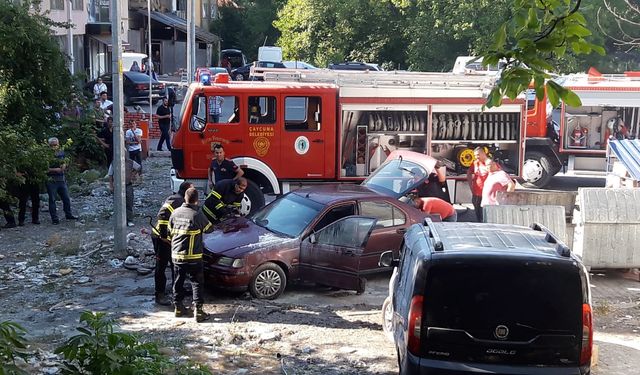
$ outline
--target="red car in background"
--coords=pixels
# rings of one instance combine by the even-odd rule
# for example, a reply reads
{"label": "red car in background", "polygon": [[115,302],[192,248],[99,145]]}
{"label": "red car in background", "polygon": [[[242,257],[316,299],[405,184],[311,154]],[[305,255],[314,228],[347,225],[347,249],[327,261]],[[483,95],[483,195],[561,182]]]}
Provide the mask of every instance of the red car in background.
{"label": "red car in background", "polygon": [[365,289],[365,280],[362,275],[388,270],[378,265],[380,254],[390,250],[398,255],[406,229],[413,224],[422,222],[426,214],[399,200],[424,180],[434,169],[436,161],[432,157],[412,152],[395,152],[361,185],[329,184],[303,188],[288,193],[246,218],[239,218],[225,223],[225,227],[232,230],[217,231],[205,236],[205,277],[210,285],[232,290],[248,290],[254,298],[274,299],[281,295],[290,281],[306,281],[361,292]]}

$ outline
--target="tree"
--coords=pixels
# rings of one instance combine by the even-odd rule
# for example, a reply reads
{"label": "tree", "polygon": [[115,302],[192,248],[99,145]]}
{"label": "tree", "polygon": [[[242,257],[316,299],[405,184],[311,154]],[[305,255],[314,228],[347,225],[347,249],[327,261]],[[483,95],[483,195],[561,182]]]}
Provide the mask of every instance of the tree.
{"label": "tree", "polygon": [[[640,49],[640,34],[638,31],[640,27],[640,4],[635,4],[628,0],[623,0],[622,6],[616,4],[610,0],[603,0],[604,7],[598,8],[598,24],[603,33],[608,37],[614,40],[616,44],[624,47],[629,50]],[[609,33],[601,24],[601,16],[605,18],[607,12],[615,20],[616,28]]]}
{"label": "tree", "polygon": [[276,17],[278,9],[282,6],[283,0],[236,0],[237,7],[225,6],[220,8],[221,18],[213,23],[212,27],[212,31],[218,34],[222,39],[222,48],[239,48],[251,59],[257,58],[258,47],[263,45],[266,40],[266,45],[271,45],[275,44],[279,36],[279,31],[271,24]]}
{"label": "tree", "polygon": [[56,114],[60,112],[66,98],[70,98],[73,89],[71,78],[66,66],[67,59],[52,36],[51,26],[65,26],[53,22],[39,13],[39,1],[29,0],[17,4],[11,1],[3,0],[0,4],[0,125],[0,147],[1,151],[0,174],[0,199],[6,199],[6,184],[22,182],[23,178],[18,172],[30,172],[29,177],[38,180],[44,180],[50,153],[44,142],[45,138],[55,133],[63,125]]}
{"label": "tree", "polygon": [[557,67],[552,64],[554,58],[564,56],[568,50],[578,55],[596,52],[604,56],[605,52],[603,47],[590,43],[586,38],[593,34],[586,26],[588,22],[580,12],[581,0],[513,0],[512,17],[500,26],[495,35],[493,46],[482,56],[484,65],[495,65],[499,63],[504,65],[499,82],[491,92],[487,100],[487,107],[499,106],[504,96],[514,99],[533,83],[538,99],[542,99],[546,93],[552,105],[556,107],[561,99],[571,106],[580,106],[581,102],[576,94],[551,80],[550,72],[555,72]]}

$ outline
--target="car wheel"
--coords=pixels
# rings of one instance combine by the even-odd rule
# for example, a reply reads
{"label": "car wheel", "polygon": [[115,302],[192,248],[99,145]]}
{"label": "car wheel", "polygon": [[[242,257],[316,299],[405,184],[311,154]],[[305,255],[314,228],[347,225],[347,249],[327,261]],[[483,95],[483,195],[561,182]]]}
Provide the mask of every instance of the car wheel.
{"label": "car wheel", "polygon": [[243,75],[239,73],[234,76],[234,80],[239,81],[243,81],[244,79]]}
{"label": "car wheel", "polygon": [[283,292],[286,286],[286,276],[281,267],[274,263],[269,262],[262,265],[257,268],[250,282],[249,291],[254,298],[272,300],[278,298]]}
{"label": "car wheel", "polygon": [[265,205],[265,200],[264,195],[261,190],[259,186],[254,182],[247,179],[247,186],[244,197],[241,203],[240,214],[245,215],[252,213],[261,208]]}
{"label": "car wheel", "polygon": [[522,184],[526,187],[541,188],[547,185],[551,179],[552,175],[551,171],[552,167],[546,155],[536,151],[526,152],[523,168],[523,177],[525,182]]}
{"label": "car wheel", "polygon": [[394,342],[393,333],[392,331],[393,329],[392,321],[393,317],[393,307],[391,298],[392,297],[388,296],[383,303],[382,308],[382,325],[385,336],[390,342]]}

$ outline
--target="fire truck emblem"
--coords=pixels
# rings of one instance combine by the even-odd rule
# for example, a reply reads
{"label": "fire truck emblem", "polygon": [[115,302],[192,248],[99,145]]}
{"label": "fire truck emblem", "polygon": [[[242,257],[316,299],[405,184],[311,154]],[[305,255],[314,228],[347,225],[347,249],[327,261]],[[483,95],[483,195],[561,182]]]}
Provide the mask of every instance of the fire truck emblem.
{"label": "fire truck emblem", "polygon": [[253,142],[253,146],[258,156],[262,157],[266,155],[268,151],[270,144],[269,140],[265,137],[256,137]]}
{"label": "fire truck emblem", "polygon": [[303,136],[299,136],[295,141],[294,146],[295,150],[299,155],[303,155],[307,153],[309,149],[309,141],[307,137]]}

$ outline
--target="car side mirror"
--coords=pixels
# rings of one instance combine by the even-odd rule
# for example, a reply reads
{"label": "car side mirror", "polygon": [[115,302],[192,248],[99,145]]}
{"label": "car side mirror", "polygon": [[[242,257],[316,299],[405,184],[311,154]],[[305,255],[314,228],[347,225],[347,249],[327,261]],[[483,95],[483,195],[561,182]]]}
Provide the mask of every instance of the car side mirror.
{"label": "car side mirror", "polygon": [[311,244],[315,244],[317,243],[317,239],[315,233],[312,233],[309,237],[309,241]]}
{"label": "car side mirror", "polygon": [[399,264],[399,260],[394,258],[393,252],[391,251],[384,251],[380,256],[380,258],[378,264],[381,267],[397,267]]}

